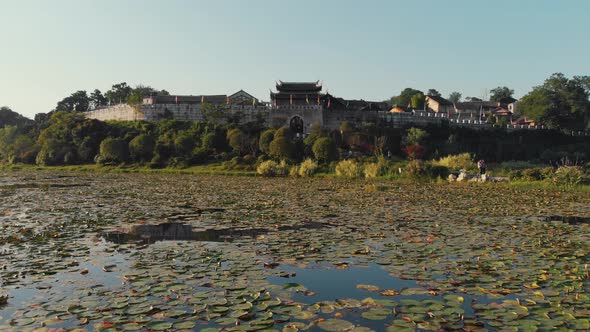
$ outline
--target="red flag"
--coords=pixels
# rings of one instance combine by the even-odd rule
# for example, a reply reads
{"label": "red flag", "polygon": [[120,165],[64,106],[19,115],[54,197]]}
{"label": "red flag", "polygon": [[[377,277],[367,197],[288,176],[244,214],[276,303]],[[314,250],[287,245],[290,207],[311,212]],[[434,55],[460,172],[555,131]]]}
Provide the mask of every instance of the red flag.
{"label": "red flag", "polygon": [[204,103],[204,97],[202,94],[201,99],[201,103]]}
{"label": "red flag", "polygon": [[277,101],[275,98],[274,102],[274,106],[277,110],[278,108]]}
{"label": "red flag", "polygon": [[319,106],[320,102],[320,97],[318,94],[317,99],[317,103]]}
{"label": "red flag", "polygon": [[153,104],[154,102],[154,97],[152,96],[150,96],[150,103]]}
{"label": "red flag", "polygon": [[175,103],[178,104],[178,96],[175,96]]}
{"label": "red flag", "polygon": [[294,104],[293,103],[293,95],[290,95],[290,105]]}
{"label": "red flag", "polygon": [[328,101],[327,107],[330,108],[331,106],[331,98],[329,98]]}
{"label": "red flag", "polygon": [[230,97],[228,96],[226,100],[226,104],[228,104],[229,106],[230,102]]}

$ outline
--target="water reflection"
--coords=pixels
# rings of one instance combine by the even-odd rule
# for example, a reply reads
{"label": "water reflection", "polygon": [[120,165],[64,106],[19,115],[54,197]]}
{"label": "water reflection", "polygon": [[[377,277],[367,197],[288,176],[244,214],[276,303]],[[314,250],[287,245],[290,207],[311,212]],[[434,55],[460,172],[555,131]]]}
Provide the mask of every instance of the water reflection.
{"label": "water reflection", "polygon": [[316,222],[306,222],[296,226],[279,226],[272,228],[252,228],[244,229],[234,228],[216,229],[194,230],[192,225],[180,223],[169,222],[155,225],[137,225],[126,231],[115,231],[102,233],[102,236],[106,241],[121,244],[127,243],[150,244],[159,241],[172,241],[176,240],[187,241],[216,242],[231,242],[237,238],[250,237],[254,237],[272,232],[288,230],[307,229],[316,229],[326,227],[330,225]]}

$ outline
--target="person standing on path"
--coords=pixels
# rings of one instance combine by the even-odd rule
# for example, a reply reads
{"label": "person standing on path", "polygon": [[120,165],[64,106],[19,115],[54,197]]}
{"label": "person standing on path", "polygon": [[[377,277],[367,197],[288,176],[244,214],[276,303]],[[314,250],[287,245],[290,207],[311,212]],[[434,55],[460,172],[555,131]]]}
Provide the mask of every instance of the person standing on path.
{"label": "person standing on path", "polygon": [[486,167],[485,162],[483,159],[481,159],[477,162],[477,166],[479,170],[479,175],[481,176],[485,175],[486,171]]}

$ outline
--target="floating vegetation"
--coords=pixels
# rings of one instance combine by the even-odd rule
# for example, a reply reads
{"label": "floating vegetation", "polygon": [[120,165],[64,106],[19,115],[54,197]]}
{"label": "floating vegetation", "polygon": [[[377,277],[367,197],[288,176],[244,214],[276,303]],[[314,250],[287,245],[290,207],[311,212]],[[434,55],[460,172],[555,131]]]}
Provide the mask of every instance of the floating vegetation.
{"label": "floating vegetation", "polygon": [[538,330],[588,330],[590,326],[590,233],[588,229],[590,198],[584,193],[518,189],[503,187],[403,183],[322,178],[306,179],[277,178],[271,179],[180,175],[56,173],[15,172],[0,174],[0,279],[0,330],[70,329],[108,331],[199,331],[312,330],[335,331],[493,330],[502,329]]}

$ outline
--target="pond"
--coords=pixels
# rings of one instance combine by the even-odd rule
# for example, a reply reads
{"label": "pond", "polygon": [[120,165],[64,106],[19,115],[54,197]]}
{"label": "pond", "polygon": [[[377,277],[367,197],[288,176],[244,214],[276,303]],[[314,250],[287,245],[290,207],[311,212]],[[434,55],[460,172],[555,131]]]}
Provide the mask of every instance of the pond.
{"label": "pond", "polygon": [[507,330],[590,329],[590,198],[587,193],[490,185],[439,184],[321,178],[307,179],[276,179],[188,175],[37,172],[0,172],[0,330],[31,331],[87,330],[92,331],[256,331],[356,331]]}

